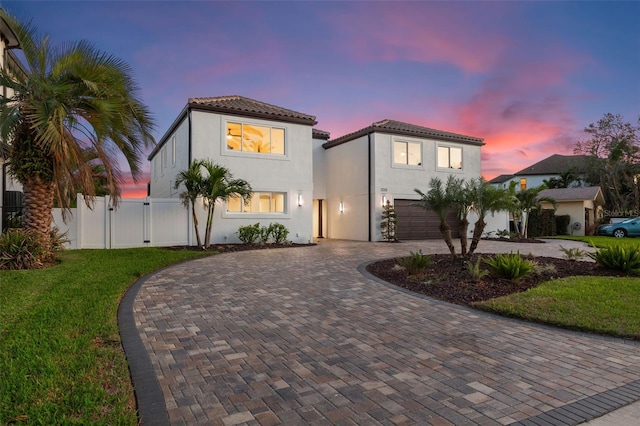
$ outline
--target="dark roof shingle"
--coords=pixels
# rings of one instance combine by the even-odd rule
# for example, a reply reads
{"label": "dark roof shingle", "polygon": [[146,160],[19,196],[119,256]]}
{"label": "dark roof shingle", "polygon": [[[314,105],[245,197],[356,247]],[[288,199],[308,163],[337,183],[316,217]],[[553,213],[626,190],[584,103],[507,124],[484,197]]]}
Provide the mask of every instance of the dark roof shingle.
{"label": "dark roof shingle", "polygon": [[323,145],[326,149],[338,145],[348,142],[370,133],[376,132],[419,137],[428,137],[436,139],[476,145],[484,145],[484,139],[448,132],[388,119],[376,122],[369,126],[354,132],[329,141]]}
{"label": "dark roof shingle", "polygon": [[590,156],[582,155],[564,155],[554,154],[516,173],[515,175],[553,175],[562,173],[570,170],[578,172],[582,172],[586,171],[587,165],[587,160]]}
{"label": "dark roof shingle", "polygon": [[547,197],[552,198],[556,201],[571,201],[592,200],[596,201],[601,198],[603,203],[604,200],[600,186],[594,186],[592,187],[583,187],[561,188],[546,189],[541,191],[538,195],[540,197]]}
{"label": "dark roof shingle", "polygon": [[189,98],[188,105],[193,108],[225,113],[230,113],[235,115],[246,116],[303,124],[313,125],[317,124],[315,116],[309,115],[263,102],[237,95],[202,98]]}

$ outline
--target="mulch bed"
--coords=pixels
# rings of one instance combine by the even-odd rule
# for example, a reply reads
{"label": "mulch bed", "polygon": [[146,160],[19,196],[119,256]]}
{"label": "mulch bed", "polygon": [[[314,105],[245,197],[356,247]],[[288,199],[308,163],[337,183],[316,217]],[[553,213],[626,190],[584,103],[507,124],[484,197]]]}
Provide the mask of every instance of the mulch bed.
{"label": "mulch bed", "polygon": [[474,302],[482,301],[510,294],[524,291],[552,279],[574,276],[609,276],[616,277],[627,275],[607,270],[593,262],[565,260],[550,257],[530,256],[523,256],[544,266],[553,264],[555,271],[547,271],[540,273],[533,273],[516,281],[499,278],[488,275],[478,280],[473,279],[468,270],[468,262],[476,262],[479,256],[486,260],[494,254],[473,254],[467,259],[458,258],[454,260],[450,254],[430,255],[432,262],[427,268],[424,273],[417,277],[410,276],[406,270],[399,269],[395,258],[376,262],[367,266],[367,271],[376,276],[390,283],[409,290],[452,303],[463,305],[470,305]]}

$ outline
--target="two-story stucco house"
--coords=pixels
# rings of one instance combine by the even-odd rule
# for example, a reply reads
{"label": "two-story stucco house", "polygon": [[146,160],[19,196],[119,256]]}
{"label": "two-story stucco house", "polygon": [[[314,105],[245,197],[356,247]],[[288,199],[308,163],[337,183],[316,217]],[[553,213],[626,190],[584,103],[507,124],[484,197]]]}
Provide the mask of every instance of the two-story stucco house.
{"label": "two-story stucco house", "polygon": [[[570,172],[579,177],[586,172],[589,157],[585,155],[566,155],[554,154],[546,158],[511,175],[500,175],[490,181],[488,181],[498,187],[509,188],[511,182],[515,182],[517,191],[538,187],[550,180],[560,178],[563,173]],[[581,181],[574,181],[571,186],[582,186]]]}
{"label": "two-story stucco house", "polygon": [[246,205],[238,199],[233,199],[216,207],[215,212],[212,242],[239,242],[236,233],[241,226],[259,223],[265,226],[275,222],[283,224],[290,230],[289,239],[295,242],[307,242],[312,240],[312,193],[313,189],[312,128],[316,123],[316,117],[240,96],[224,96],[209,98],[191,98],[149,157],[151,162],[149,195],[154,198],[176,198],[182,189],[175,190],[174,185],[177,174],[195,160],[208,159],[217,164],[227,167],[235,177],[248,180],[254,192],[251,201]]}
{"label": "two-story stucco house", "polygon": [[480,151],[483,139],[428,128],[392,120],[382,120],[357,131],[324,143],[327,221],[327,237],[332,238],[374,241],[381,241],[380,221],[384,203],[388,200],[395,206],[398,219],[398,239],[411,239],[439,238],[438,220],[434,214],[412,204],[420,197],[413,189],[428,190],[431,177],[440,177],[444,182],[451,174],[460,178],[476,178],[481,176]]}
{"label": "two-story stucco house", "polygon": [[[481,177],[480,150],[484,143],[482,139],[390,120],[384,120],[331,141],[329,133],[311,127],[316,124],[315,117],[240,96],[225,97],[191,99],[149,157],[151,164],[150,197],[179,197],[180,189],[174,189],[175,176],[195,159],[209,159],[230,169],[234,176],[248,180],[255,192],[248,206],[234,199],[216,208],[213,242],[237,242],[237,227],[258,222],[266,225],[272,222],[282,223],[291,230],[290,239],[297,242],[306,242],[316,238],[327,238],[372,241],[381,241],[380,219],[384,203],[388,200],[394,203],[398,217],[398,237],[402,239],[439,238],[438,220],[435,214],[412,204],[419,198],[414,189],[428,190],[431,177],[440,177],[444,182],[450,174],[465,179]],[[455,217],[450,217],[453,229],[457,229]]]}

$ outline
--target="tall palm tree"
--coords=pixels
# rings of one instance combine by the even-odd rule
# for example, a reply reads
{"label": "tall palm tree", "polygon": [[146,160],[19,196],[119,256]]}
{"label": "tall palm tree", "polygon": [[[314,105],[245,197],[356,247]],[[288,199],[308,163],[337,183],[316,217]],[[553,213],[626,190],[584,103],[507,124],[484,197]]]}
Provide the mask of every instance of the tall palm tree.
{"label": "tall palm tree", "polygon": [[215,204],[220,200],[228,201],[231,198],[241,198],[246,204],[252,196],[252,190],[250,185],[247,181],[240,179],[234,179],[230,171],[225,167],[216,164],[209,160],[202,160],[201,165],[204,169],[206,173],[203,182],[202,194],[204,197],[207,208],[207,218],[205,234],[205,248],[210,247],[211,234]]}
{"label": "tall palm tree", "polygon": [[[94,183],[91,163],[85,160],[84,150],[89,146],[94,149],[104,170],[110,192],[117,204],[121,175],[116,159],[117,152],[124,155],[133,177],[137,181],[145,148],[154,143],[151,133],[154,125],[150,112],[137,96],[138,88],[131,75],[131,68],[121,60],[98,50],[86,41],[56,45],[52,44],[47,36],[41,37],[31,23],[24,24],[0,9],[0,17],[11,27],[24,53],[26,73],[15,69],[0,70],[0,85],[8,88],[8,96],[0,96],[0,156],[8,160],[11,174],[22,184],[25,202],[23,215],[25,227],[36,231],[47,245],[54,198],[62,208],[69,208],[68,192],[72,187],[68,182],[77,181],[85,194],[93,194]],[[93,201],[90,195],[84,200],[89,204]]]}
{"label": "tall palm tree", "polygon": [[445,188],[448,194],[452,197],[454,206],[457,210],[458,222],[458,229],[461,248],[461,255],[464,256],[467,254],[468,240],[467,236],[469,224],[468,216],[473,209],[475,201],[475,192],[472,181],[466,181],[461,178],[456,178],[452,175],[449,175]]}
{"label": "tall palm tree", "polygon": [[175,189],[178,189],[183,184],[186,190],[180,193],[180,197],[185,208],[191,207],[192,211],[192,215],[198,247],[202,247],[201,237],[200,236],[196,211],[196,204],[198,197],[203,196],[204,180],[202,173],[203,162],[200,160],[195,160],[190,165],[188,169],[180,171],[177,176],[175,182]]}
{"label": "tall palm tree", "polygon": [[414,204],[421,207],[435,212],[438,216],[440,221],[439,230],[452,256],[456,255],[451,233],[450,227],[446,221],[447,212],[453,207],[455,202],[451,194],[439,178],[432,178],[430,181],[430,187],[428,191],[424,193],[418,189],[413,189],[422,199]]}

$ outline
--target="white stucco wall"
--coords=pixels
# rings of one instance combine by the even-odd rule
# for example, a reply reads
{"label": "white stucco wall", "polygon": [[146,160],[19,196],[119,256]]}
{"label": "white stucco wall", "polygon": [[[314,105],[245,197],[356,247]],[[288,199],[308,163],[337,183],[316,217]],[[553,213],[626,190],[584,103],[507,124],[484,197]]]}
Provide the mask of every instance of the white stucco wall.
{"label": "white stucco wall", "polygon": [[[375,133],[371,136],[375,147],[373,152],[374,172],[373,185],[374,191],[372,207],[372,240],[381,242],[380,222],[383,206],[383,196],[393,202],[394,199],[419,199],[416,188],[424,192],[428,191],[430,179],[438,176],[444,183],[450,174],[458,178],[468,179],[480,177],[481,172],[480,157],[480,146],[470,145],[419,138]],[[418,166],[410,166],[393,164],[393,141],[403,141],[420,143],[422,147],[422,164]],[[437,168],[437,146],[457,147],[462,149],[463,161],[463,170]]]}
{"label": "white stucco wall", "polygon": [[[221,202],[216,205],[214,212],[214,223],[212,237],[214,243],[239,243],[236,233],[239,227],[259,223],[265,226],[276,222],[284,225],[290,230],[289,241],[304,243],[312,241],[313,178],[312,143],[311,126],[226,115],[200,111],[191,111],[191,159],[211,159],[214,163],[227,167],[235,178],[247,180],[255,192],[286,192],[286,204],[284,213],[227,213],[225,204]],[[228,121],[248,123],[257,125],[283,128],[285,132],[285,155],[270,155],[254,153],[244,153],[227,149],[225,128]],[[164,171],[155,169],[161,165],[162,148],[153,158],[151,174],[152,182],[151,197],[178,197],[180,191],[171,191],[177,173],[187,168],[189,163],[188,140],[189,136],[188,121],[185,119],[175,132],[177,144],[175,167],[172,163],[171,135],[164,146],[167,151],[167,166]],[[204,237],[206,216],[203,209],[198,209],[201,233]],[[298,205],[298,195],[303,203]]]}
{"label": "white stucco wall", "polygon": [[[166,139],[166,141],[151,161],[150,174],[151,189],[150,196],[154,198],[175,198],[179,196],[179,191],[174,188],[175,178],[180,171],[187,169],[189,164],[188,151],[188,141],[189,135],[188,120],[186,116]],[[175,161],[174,159],[173,141],[175,137]],[[162,156],[167,160],[163,168]]]}
{"label": "white stucco wall", "polygon": [[321,139],[313,139],[312,141],[313,175],[313,199],[326,199],[327,195],[327,163],[326,152],[322,145],[328,141]]}
{"label": "white stucco wall", "polygon": [[[369,193],[368,186],[368,139],[366,135],[355,140],[325,150],[326,158],[327,218],[328,223],[325,236],[336,239],[368,240],[368,197]],[[343,211],[339,212],[341,202],[343,206]]]}

